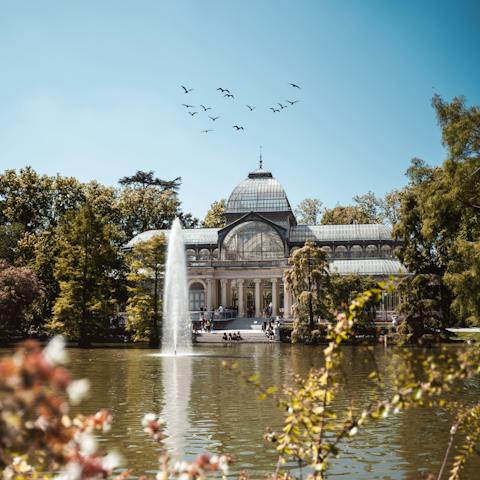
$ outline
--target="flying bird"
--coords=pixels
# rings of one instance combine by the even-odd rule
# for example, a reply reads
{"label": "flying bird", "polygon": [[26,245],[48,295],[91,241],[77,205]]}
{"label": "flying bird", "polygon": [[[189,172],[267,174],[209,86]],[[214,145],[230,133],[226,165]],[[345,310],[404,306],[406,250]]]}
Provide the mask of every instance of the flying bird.
{"label": "flying bird", "polygon": [[272,108],[274,107],[269,107],[270,111],[271,109],[273,113],[280,112],[280,110],[278,109]]}
{"label": "flying bird", "polygon": [[221,87],[217,88],[216,90],[221,92],[222,93],[227,92],[225,91],[229,91],[228,90]]}
{"label": "flying bird", "polygon": [[200,105],[203,109],[205,112],[212,109],[211,107],[205,107],[204,105]]}
{"label": "flying bird", "polygon": [[182,104],[182,106],[185,106],[187,108],[192,108],[195,106],[187,104]]}
{"label": "flying bird", "polygon": [[207,130],[202,130],[201,133],[207,133],[215,130],[211,129],[205,129]]}
{"label": "flying bird", "polygon": [[238,131],[240,130],[244,130],[244,127],[243,126],[233,125],[232,128],[234,128]]}
{"label": "flying bird", "polygon": [[189,112],[191,111],[188,112],[192,117],[198,113],[199,112],[194,111],[196,112]]}
{"label": "flying bird", "polygon": [[223,96],[229,98],[234,98],[234,95],[229,93],[228,93]]}
{"label": "flying bird", "polygon": [[294,88],[301,89],[301,87],[296,84],[292,83],[289,83],[289,85],[290,85]]}
{"label": "flying bird", "polygon": [[249,105],[246,105],[247,108],[251,111],[253,111],[256,107],[257,106],[253,106],[253,107]]}
{"label": "flying bird", "polygon": [[280,107],[282,111],[285,107],[286,108],[288,107],[285,105],[280,104],[282,103],[278,103],[278,104]]}
{"label": "flying bird", "polygon": [[193,88],[187,89],[185,86],[181,85],[181,87],[184,91],[185,94],[187,94],[193,90]]}
{"label": "flying bird", "polygon": [[215,121],[220,118],[219,116],[215,117],[209,116],[209,118],[213,121]]}
{"label": "flying bird", "polygon": [[299,102],[299,100],[289,101],[291,100],[286,100],[290,105],[294,105],[294,104]]}

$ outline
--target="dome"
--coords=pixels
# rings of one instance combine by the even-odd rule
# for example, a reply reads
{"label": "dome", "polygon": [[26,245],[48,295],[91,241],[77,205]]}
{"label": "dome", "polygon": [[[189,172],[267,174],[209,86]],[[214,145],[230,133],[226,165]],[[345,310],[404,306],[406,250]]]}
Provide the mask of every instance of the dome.
{"label": "dome", "polygon": [[291,212],[291,208],[287,197],[285,191],[282,186],[272,175],[269,171],[260,168],[249,173],[247,178],[235,187],[228,200],[225,213],[271,212]]}

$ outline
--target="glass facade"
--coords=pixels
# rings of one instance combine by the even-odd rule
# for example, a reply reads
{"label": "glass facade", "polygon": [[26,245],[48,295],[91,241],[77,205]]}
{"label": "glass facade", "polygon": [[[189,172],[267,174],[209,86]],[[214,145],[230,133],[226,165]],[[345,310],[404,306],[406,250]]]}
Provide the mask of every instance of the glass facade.
{"label": "glass facade", "polygon": [[282,239],[275,229],[268,225],[262,222],[248,221],[237,226],[230,231],[225,238],[222,248],[222,259],[236,261],[251,261],[281,259],[285,257],[284,246]]}
{"label": "glass facade", "polygon": [[226,208],[226,213],[263,212],[287,212],[291,210],[287,197],[283,188],[278,181],[273,178],[258,178],[254,177],[245,180],[238,185],[233,191],[228,200]]}

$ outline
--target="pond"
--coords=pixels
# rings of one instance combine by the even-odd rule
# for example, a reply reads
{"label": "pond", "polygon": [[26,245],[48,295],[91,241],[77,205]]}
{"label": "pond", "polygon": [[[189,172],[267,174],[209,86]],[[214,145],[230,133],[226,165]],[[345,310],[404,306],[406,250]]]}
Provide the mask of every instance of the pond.
{"label": "pond", "polygon": [[[155,351],[131,348],[70,350],[70,366],[76,378],[88,377],[91,382],[91,396],[82,403],[82,412],[91,413],[104,406],[112,410],[114,421],[112,430],[99,439],[105,448],[118,450],[135,474],[152,473],[157,465],[158,449],[141,429],[141,418],[148,412],[159,413],[166,423],[167,444],[172,454],[191,459],[201,452],[228,453],[235,457],[234,473],[246,468],[253,478],[264,478],[265,474],[273,471],[277,456],[271,445],[264,442],[263,435],[266,427],[279,428],[283,418],[272,400],[258,401],[252,389],[222,367],[222,360],[236,360],[244,372],[258,374],[265,385],[291,384],[293,374],[305,374],[311,366],[321,366],[322,356],[320,348],[273,344],[239,344],[195,347],[196,356],[173,359],[154,356]],[[332,465],[331,475],[355,480],[419,478],[424,471],[438,471],[447,444],[450,420],[444,413],[423,409],[413,409],[373,424],[367,432],[362,432],[349,442]],[[364,405],[375,388],[366,378],[373,367],[364,350],[358,347],[345,347],[343,366],[346,377],[337,401],[341,408],[351,404]],[[392,363],[392,352],[379,347],[375,351],[376,360],[382,370]],[[480,385],[475,379],[465,386],[464,397],[479,397]],[[472,460],[462,478],[476,478],[480,463]]]}

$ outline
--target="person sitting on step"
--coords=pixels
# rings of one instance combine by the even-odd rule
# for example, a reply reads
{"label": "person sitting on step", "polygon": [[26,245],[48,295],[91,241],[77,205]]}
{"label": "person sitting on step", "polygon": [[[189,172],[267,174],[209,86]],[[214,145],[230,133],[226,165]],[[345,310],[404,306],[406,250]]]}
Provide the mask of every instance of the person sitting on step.
{"label": "person sitting on step", "polygon": [[223,342],[224,341],[228,341],[227,333],[225,331],[222,337]]}

